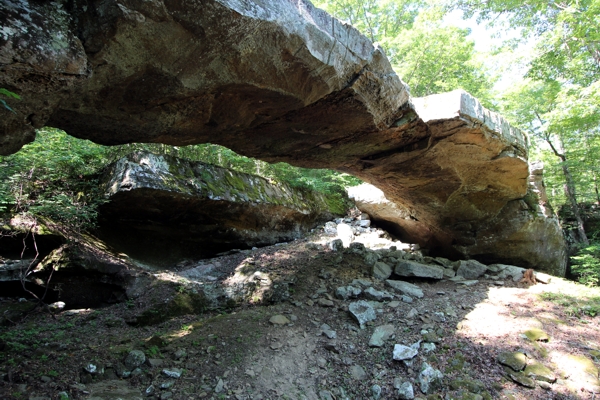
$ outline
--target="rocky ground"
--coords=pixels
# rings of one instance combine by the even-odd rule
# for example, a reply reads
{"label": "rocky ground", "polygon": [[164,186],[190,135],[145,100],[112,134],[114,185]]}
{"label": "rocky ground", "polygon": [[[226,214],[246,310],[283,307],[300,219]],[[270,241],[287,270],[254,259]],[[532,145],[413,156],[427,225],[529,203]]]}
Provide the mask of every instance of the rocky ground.
{"label": "rocky ground", "polygon": [[[600,333],[596,314],[600,312],[600,293],[559,278],[532,285],[521,283],[522,269],[500,265],[486,266],[426,257],[416,248],[388,240],[381,231],[365,228],[347,249],[334,236],[343,236],[347,227],[330,223],[309,238],[291,243],[225,255],[210,260],[188,261],[168,270],[152,272],[157,281],[138,298],[104,308],[71,310],[53,313],[38,309],[13,324],[6,317],[0,333],[0,398],[7,399],[369,399],[492,399],[593,399],[600,390],[598,376]],[[0,311],[31,308],[32,303],[3,297]],[[353,221],[355,232],[362,222]],[[204,313],[188,313],[203,308]]]}

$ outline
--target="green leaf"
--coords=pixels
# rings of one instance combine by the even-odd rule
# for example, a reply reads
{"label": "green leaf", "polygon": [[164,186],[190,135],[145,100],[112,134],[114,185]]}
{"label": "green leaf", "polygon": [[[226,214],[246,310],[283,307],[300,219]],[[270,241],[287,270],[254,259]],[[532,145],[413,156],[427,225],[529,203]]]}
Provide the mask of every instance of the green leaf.
{"label": "green leaf", "polygon": [[15,98],[20,100],[20,96],[15,93],[8,90],[4,88],[0,88],[0,94],[4,95],[8,97]]}

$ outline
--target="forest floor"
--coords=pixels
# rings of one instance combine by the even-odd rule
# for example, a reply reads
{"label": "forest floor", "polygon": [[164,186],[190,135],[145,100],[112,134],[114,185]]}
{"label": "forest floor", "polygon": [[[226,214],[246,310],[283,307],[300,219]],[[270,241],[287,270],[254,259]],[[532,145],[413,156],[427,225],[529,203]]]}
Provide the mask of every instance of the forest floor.
{"label": "forest floor", "polygon": [[[550,283],[527,286],[521,283],[485,276],[469,286],[446,279],[435,281],[411,281],[423,290],[423,298],[403,296],[372,276],[362,257],[350,251],[335,252],[322,245],[322,237],[316,237],[217,258],[221,274],[232,274],[242,266],[251,266],[273,285],[286,281],[289,297],[275,302],[249,301],[231,308],[194,315],[177,316],[154,326],[130,326],[126,322],[146,300],[142,298],[98,309],[69,310],[54,314],[39,309],[13,325],[0,327],[0,398],[5,399],[316,399],[393,399],[410,397],[433,399],[593,399],[599,396],[598,368],[600,353],[600,292],[556,277]],[[349,285],[393,293],[394,299],[370,302],[377,318],[361,328],[349,313],[349,305],[358,299],[337,299],[336,288]],[[499,362],[509,352],[533,371],[535,380],[529,380]],[[414,346],[418,354],[404,361],[393,360],[394,345]],[[0,302],[1,310],[24,305],[15,299],[3,298]],[[369,345],[376,328],[387,332],[376,346]],[[421,371],[429,365],[435,372],[426,377]],[[179,271],[163,271],[162,276],[176,277]]]}

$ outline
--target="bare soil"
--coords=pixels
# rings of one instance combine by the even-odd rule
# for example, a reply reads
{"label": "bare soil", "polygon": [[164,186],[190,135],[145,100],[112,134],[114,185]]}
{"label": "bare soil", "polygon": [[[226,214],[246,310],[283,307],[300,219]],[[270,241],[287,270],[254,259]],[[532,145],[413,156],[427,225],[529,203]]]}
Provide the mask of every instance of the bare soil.
{"label": "bare soil", "polygon": [[[218,262],[219,273],[233,277],[236,271],[249,265],[271,284],[288,287],[289,298],[252,298],[231,308],[175,317],[157,325],[141,327],[125,323],[161,297],[166,300],[187,289],[178,278],[176,269],[156,273],[170,283],[137,299],[100,309],[69,310],[54,314],[38,309],[13,325],[0,327],[0,399],[55,399],[68,394],[68,399],[202,399],[376,399],[375,384],[382,390],[378,398],[399,399],[394,383],[395,378],[412,383],[416,398],[447,399],[594,399],[598,388],[598,364],[600,332],[594,310],[600,295],[572,282],[554,277],[549,284],[524,285],[509,279],[502,282],[484,278],[471,287],[446,280],[413,282],[423,290],[425,297],[406,302],[382,281],[372,280],[374,288],[396,294],[395,300],[375,303],[378,318],[362,330],[347,310],[351,301],[335,298],[336,287],[348,285],[355,279],[373,279],[362,257],[350,251],[334,252],[314,242],[321,239],[314,237],[279,246],[273,246],[210,260]],[[539,362],[551,369],[557,380],[551,384],[527,388],[513,381],[496,358],[506,351],[526,353],[528,363]],[[424,362],[444,373],[442,386],[426,395],[419,390],[418,376]],[[394,344],[410,345],[420,340],[434,342],[435,350],[428,352],[421,347],[417,356],[409,363],[392,360]],[[148,358],[137,375],[124,379],[117,377],[119,367],[131,350],[142,350]],[[369,340],[376,326],[392,323],[396,333],[381,347],[369,347]],[[548,334],[548,341],[531,341],[523,333],[536,327]],[[23,306],[17,299],[3,298],[0,303],[2,310]],[[322,325],[327,323],[338,336],[332,340],[322,334]],[[274,315],[284,315],[290,322],[281,326],[269,322]],[[165,377],[164,369],[183,371],[179,379]],[[94,364],[104,374],[85,372],[84,366]]]}

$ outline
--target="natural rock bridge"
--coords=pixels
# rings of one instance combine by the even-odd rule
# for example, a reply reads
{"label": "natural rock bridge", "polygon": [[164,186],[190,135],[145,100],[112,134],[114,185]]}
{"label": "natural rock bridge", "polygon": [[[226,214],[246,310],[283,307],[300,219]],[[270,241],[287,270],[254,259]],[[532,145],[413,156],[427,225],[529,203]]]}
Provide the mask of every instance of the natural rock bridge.
{"label": "natural rock bridge", "polygon": [[109,0],[98,2],[35,2],[7,0],[0,4],[0,85],[21,95],[15,114],[3,111],[0,127],[0,154],[11,154],[34,138],[34,129],[50,124],[72,135],[108,145],[136,142],[158,142],[181,146],[208,142],[224,145],[244,155],[311,168],[329,168],[353,174],[381,189],[398,210],[397,229],[437,254],[472,257],[485,262],[506,262],[563,274],[566,260],[564,241],[556,219],[544,211],[542,199],[528,183],[527,141],[524,135],[461,91],[412,100],[407,88],[392,69],[383,52],[352,27],[336,20],[304,0],[251,0],[155,1]]}

